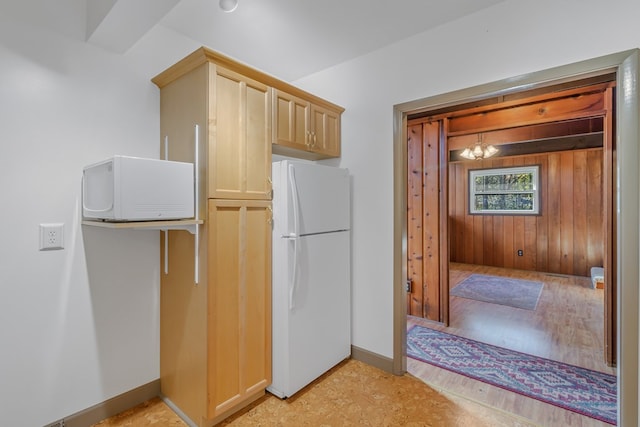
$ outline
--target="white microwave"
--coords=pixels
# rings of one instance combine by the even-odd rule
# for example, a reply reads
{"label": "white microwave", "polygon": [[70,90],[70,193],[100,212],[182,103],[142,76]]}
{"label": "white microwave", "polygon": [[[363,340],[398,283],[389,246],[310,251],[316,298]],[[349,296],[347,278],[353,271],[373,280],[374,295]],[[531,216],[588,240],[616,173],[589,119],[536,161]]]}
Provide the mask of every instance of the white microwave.
{"label": "white microwave", "polygon": [[82,200],[83,214],[84,218],[112,221],[140,221],[194,218],[194,168],[192,163],[170,161],[124,156],[115,156],[106,160],[83,167],[82,192]]}

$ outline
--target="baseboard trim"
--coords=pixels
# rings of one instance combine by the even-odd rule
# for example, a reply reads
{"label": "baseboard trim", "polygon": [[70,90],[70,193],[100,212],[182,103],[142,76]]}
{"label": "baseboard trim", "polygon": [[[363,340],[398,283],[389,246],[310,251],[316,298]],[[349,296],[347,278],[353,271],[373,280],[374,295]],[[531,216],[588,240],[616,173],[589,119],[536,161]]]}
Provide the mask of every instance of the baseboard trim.
{"label": "baseboard trim", "polygon": [[392,374],[394,373],[393,364],[393,359],[372,352],[353,345],[351,347],[351,357],[354,359],[370,365],[387,372]]}
{"label": "baseboard trim", "polygon": [[64,419],[65,427],[88,427],[105,419],[131,408],[160,395],[160,379],[151,382],[131,390],[67,417]]}
{"label": "baseboard trim", "polygon": [[178,417],[182,419],[189,427],[198,427],[196,423],[192,420],[176,405],[168,398],[162,394],[160,394],[160,397],[167,406],[178,415]]}

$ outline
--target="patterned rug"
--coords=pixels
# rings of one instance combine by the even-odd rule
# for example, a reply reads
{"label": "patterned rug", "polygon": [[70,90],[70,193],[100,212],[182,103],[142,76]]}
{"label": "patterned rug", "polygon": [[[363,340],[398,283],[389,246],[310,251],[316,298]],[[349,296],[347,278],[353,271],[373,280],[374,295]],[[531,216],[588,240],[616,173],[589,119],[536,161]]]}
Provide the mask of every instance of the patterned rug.
{"label": "patterned rug", "polygon": [[529,397],[596,419],[614,425],[617,419],[617,388],[615,376],[525,354],[418,326],[414,326],[407,334],[407,355],[417,360]]}
{"label": "patterned rug", "polygon": [[491,303],[505,305],[517,308],[531,310],[535,310],[542,290],[543,284],[540,282],[503,277],[479,274],[472,274],[450,290],[450,295]]}

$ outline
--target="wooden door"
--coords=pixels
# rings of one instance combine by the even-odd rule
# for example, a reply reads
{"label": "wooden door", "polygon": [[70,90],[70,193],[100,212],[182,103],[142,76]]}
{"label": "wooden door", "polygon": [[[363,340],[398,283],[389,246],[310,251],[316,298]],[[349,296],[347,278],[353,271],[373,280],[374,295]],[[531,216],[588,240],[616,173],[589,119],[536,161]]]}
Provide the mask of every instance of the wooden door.
{"label": "wooden door", "polygon": [[447,276],[441,271],[442,265],[448,265],[448,260],[444,252],[446,248],[441,245],[442,236],[446,236],[446,230],[442,230],[441,212],[443,207],[441,197],[440,138],[441,122],[433,122],[408,123],[407,232],[407,269],[408,287],[407,310],[408,314],[440,322],[446,321],[443,316],[447,309],[440,304],[447,293],[440,290]]}
{"label": "wooden door", "polygon": [[269,201],[235,200],[212,200],[208,203],[208,281],[209,285],[208,300],[208,357],[206,362],[208,367],[208,419],[223,417],[262,395],[271,381],[271,206]]}
{"label": "wooden door", "polygon": [[243,199],[271,199],[270,175],[271,171],[272,106],[271,89],[266,85],[250,79],[240,74],[215,66],[215,74],[209,84],[213,88],[209,104],[210,114],[208,162],[209,190],[208,198]]}

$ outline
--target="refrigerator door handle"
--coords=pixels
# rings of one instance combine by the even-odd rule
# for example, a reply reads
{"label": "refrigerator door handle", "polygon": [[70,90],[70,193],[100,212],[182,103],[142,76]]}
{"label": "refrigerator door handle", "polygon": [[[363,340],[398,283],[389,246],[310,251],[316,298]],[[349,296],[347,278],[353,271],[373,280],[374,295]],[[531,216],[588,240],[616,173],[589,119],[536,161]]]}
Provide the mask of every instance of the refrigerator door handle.
{"label": "refrigerator door handle", "polygon": [[295,169],[293,164],[289,164],[289,185],[291,193],[292,202],[293,218],[293,232],[289,231],[289,236],[296,237],[299,235],[299,201],[297,191],[297,185],[295,175]]}
{"label": "refrigerator door handle", "polygon": [[298,279],[297,281],[298,269],[298,238],[294,238],[289,240],[293,243],[293,269],[290,287],[289,292],[289,309],[292,310],[295,308],[295,298],[297,287]]}
{"label": "refrigerator door handle", "polygon": [[292,310],[295,306],[295,296],[298,284],[297,276],[298,264],[298,250],[299,250],[297,237],[299,236],[299,202],[297,192],[297,185],[295,177],[295,170],[293,164],[289,164],[288,168],[289,170],[289,184],[293,206],[293,232],[290,232],[287,237],[293,241],[294,248],[293,249],[293,269],[290,287],[289,298],[289,309]]}

